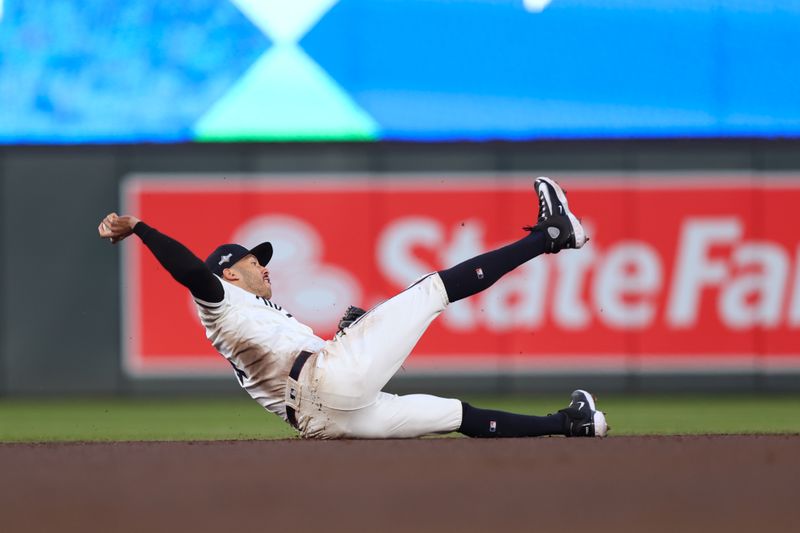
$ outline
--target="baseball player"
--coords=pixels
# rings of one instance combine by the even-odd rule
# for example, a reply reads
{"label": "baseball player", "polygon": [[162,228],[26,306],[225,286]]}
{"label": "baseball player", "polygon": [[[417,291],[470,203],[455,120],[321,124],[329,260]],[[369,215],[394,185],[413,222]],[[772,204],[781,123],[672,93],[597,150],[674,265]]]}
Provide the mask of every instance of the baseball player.
{"label": "baseball player", "polygon": [[264,408],[286,420],[306,438],[409,438],[456,431],[471,437],[520,437],[550,435],[581,436],[605,436],[608,430],[604,414],[596,408],[594,397],[584,390],[573,391],[569,406],[551,415],[535,416],[480,409],[458,400],[420,394],[398,396],[381,391],[409,355],[428,325],[450,304],[486,289],[508,272],[542,253],[556,253],[565,248],[581,248],[588,239],[578,219],[570,212],[564,192],[555,181],[542,176],[533,183],[539,197],[539,215],[536,225],[523,228],[529,233],[516,242],[423,277],[397,295],[366,311],[352,307],[347,310],[333,339],[324,340],[273,301],[268,265],[274,251],[268,241],[249,249],[237,244],[222,244],[202,261],[183,245],[136,218],[109,213],[98,227],[99,235],[115,244],[135,233],[175,280],[190,290],[209,341],[232,366],[239,384]]}

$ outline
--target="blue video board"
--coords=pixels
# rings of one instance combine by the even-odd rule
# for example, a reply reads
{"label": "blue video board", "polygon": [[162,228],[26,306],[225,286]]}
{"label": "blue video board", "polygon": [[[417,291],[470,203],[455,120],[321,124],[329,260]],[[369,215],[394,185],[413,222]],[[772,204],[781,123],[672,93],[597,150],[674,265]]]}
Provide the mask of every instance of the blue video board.
{"label": "blue video board", "polygon": [[795,137],[800,136],[800,0],[777,0],[212,0],[107,2],[98,0],[0,0],[0,144],[301,140],[523,140],[544,138]]}

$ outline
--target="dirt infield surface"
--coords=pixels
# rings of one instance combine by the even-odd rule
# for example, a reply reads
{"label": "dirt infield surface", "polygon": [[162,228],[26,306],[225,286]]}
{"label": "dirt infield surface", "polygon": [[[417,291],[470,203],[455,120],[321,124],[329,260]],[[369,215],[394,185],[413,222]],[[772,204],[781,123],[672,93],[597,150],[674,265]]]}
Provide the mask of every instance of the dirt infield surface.
{"label": "dirt infield surface", "polygon": [[498,440],[432,439],[401,441],[264,441],[145,443],[0,444],[2,531],[104,532],[341,531],[615,531],[797,531],[800,520],[800,436],[712,436],[706,437],[618,437],[601,440],[552,438]]}

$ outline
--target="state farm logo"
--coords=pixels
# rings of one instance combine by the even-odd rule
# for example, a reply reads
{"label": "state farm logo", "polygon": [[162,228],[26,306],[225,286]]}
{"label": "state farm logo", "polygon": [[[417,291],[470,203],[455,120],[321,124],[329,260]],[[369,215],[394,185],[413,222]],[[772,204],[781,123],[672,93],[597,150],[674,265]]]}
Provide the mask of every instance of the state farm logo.
{"label": "state farm logo", "polygon": [[[569,184],[570,200],[593,239],[584,248],[536,258],[509,273],[488,290],[454,304],[435,320],[414,350],[410,364],[426,368],[581,368],[588,362],[597,367],[635,372],[650,368],[750,368],[767,369],[800,368],[797,339],[800,328],[800,243],[797,236],[800,175],[659,175],[634,180],[588,175]],[[456,177],[433,174],[421,181],[413,178],[301,180],[297,178],[230,180],[143,179],[126,188],[129,205],[200,251],[212,250],[221,242],[238,242],[250,246],[269,239],[276,247],[270,267],[276,302],[328,339],[347,304],[370,307],[400,291],[416,279],[524,236],[518,228],[535,218],[536,196],[528,180],[516,181],[514,176]],[[128,313],[123,319],[126,367],[135,373],[214,369],[226,372],[197,323],[197,312],[184,288],[173,282],[144,247],[133,241],[122,279]],[[221,205],[234,206],[226,219],[208,226],[196,226],[197,212],[213,212]],[[277,211],[252,211],[260,206],[281,206]]]}
{"label": "state farm logo", "polygon": [[273,288],[273,300],[314,329],[328,328],[337,323],[344,309],[351,303],[361,302],[361,286],[347,270],[334,265],[323,263],[322,258],[324,243],[318,232],[311,226],[299,218],[281,215],[269,215],[251,219],[235,230],[233,241],[251,247],[267,239],[272,243],[275,253],[269,265]]}

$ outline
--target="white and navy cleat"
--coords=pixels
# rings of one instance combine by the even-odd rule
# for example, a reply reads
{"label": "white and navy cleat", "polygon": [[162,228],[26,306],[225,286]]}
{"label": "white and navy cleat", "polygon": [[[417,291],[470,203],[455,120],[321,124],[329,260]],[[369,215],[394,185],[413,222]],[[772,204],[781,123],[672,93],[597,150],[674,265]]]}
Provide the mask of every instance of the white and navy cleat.
{"label": "white and navy cleat", "polygon": [[569,248],[577,249],[582,247],[589,239],[577,217],[570,211],[566,195],[557,182],[547,177],[538,177],[534,183],[539,199],[539,213],[536,226],[524,228],[530,231],[537,229],[542,230],[547,239],[546,246],[547,253],[556,253],[562,249]]}
{"label": "white and navy cleat", "polygon": [[594,397],[586,391],[578,389],[574,391],[571,396],[571,401],[568,407],[559,411],[566,415],[565,431],[565,435],[569,437],[603,437],[607,436],[609,429],[604,412],[597,410]]}

